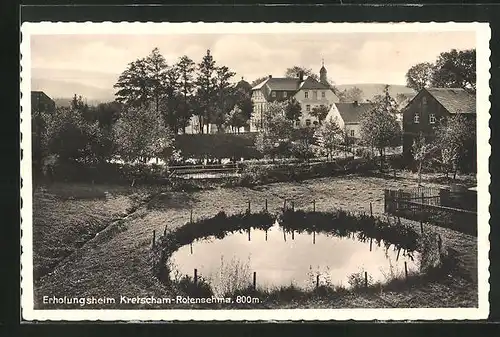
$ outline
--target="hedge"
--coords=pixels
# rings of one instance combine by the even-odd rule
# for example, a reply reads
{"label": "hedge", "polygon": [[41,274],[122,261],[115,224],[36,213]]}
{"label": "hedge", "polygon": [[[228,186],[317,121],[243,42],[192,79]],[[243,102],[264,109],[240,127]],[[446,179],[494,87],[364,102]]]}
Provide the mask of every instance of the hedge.
{"label": "hedge", "polygon": [[252,133],[232,134],[227,133],[213,134],[185,134],[176,136],[176,148],[181,151],[181,155],[186,158],[195,158],[199,159],[210,158],[236,158],[255,159],[262,158],[262,154],[258,152],[255,146],[255,140],[257,133],[253,132]]}

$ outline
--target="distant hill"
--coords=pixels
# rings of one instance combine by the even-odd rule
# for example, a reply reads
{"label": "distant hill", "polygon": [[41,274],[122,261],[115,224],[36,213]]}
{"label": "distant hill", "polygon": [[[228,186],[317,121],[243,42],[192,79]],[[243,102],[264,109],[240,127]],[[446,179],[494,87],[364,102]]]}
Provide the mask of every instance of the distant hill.
{"label": "distant hill", "polygon": [[[51,98],[55,101],[56,107],[70,107],[70,103],[72,99],[72,97],[58,97],[54,98]],[[110,100],[99,100],[85,99],[86,103],[90,106],[96,106],[101,103],[104,103],[112,101]]]}
{"label": "distant hill", "polygon": [[50,98],[64,98],[69,97],[70,99],[76,94],[90,100],[101,102],[114,101],[114,93],[112,88],[108,90],[79,83],[60,80],[42,79],[32,78],[31,84],[32,90],[39,90],[45,92]]}
{"label": "distant hill", "polygon": [[[362,83],[360,84],[348,84],[336,85],[337,88],[342,91],[346,89],[348,90],[354,87],[357,87],[363,91],[363,100],[365,101],[373,98],[377,95],[382,94],[386,84],[377,83],[369,84]],[[407,95],[416,94],[414,90],[403,85],[393,85],[389,84],[389,91],[390,95],[394,98],[400,93]]]}

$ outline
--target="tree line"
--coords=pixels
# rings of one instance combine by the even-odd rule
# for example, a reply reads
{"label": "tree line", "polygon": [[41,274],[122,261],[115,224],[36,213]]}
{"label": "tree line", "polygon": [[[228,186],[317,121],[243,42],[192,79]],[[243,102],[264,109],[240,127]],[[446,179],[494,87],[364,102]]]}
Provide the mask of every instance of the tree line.
{"label": "tree line", "polygon": [[435,87],[462,88],[472,93],[476,91],[476,49],[461,50],[454,49],[440,54],[434,63],[428,62],[419,63],[411,67],[406,74],[407,86],[417,91],[417,92],[426,87]]}
{"label": "tree line", "polygon": [[185,55],[180,57],[176,63],[169,65],[164,57],[160,53],[156,47],[147,57],[138,59],[130,63],[119,77],[117,83],[113,86],[117,89],[116,100],[131,108],[142,108],[147,107],[156,111],[162,118],[166,127],[176,134],[180,132],[185,132],[193,116],[197,119],[199,128],[198,132],[203,133],[207,130],[210,124],[215,124],[220,133],[226,127],[237,129],[247,125],[253,109],[250,92],[237,89],[232,82],[235,73],[226,66],[217,64],[209,50],[199,63],[195,63],[192,59]]}

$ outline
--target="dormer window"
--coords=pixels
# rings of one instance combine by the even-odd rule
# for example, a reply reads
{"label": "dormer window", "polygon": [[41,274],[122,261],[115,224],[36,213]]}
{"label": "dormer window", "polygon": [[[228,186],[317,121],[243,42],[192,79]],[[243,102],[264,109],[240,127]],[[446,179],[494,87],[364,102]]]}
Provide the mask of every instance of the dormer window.
{"label": "dormer window", "polygon": [[309,97],[309,93],[310,92],[306,91],[304,93],[305,96],[303,96],[307,99]]}
{"label": "dormer window", "polygon": [[274,90],[272,93],[272,97],[276,97],[276,93]]}
{"label": "dormer window", "polygon": [[415,113],[414,118],[414,124],[419,124],[420,120],[420,115],[417,111],[417,113]]}

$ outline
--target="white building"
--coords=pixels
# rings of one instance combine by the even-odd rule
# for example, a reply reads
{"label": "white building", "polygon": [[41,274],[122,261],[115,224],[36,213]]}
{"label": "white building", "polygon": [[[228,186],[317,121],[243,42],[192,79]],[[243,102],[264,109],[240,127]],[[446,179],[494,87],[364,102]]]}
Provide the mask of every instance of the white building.
{"label": "white building", "polygon": [[337,103],[333,104],[325,120],[329,120],[332,118],[337,121],[338,125],[344,130],[346,131],[349,137],[358,139],[361,137],[360,130],[360,118],[363,113],[368,111],[372,109],[374,105],[373,103],[361,103],[357,102],[343,103]]}
{"label": "white building", "polygon": [[252,88],[252,99],[254,107],[250,123],[250,131],[257,131],[261,128],[263,112],[266,110],[269,103],[277,101],[285,101],[294,97],[300,103],[302,110],[302,114],[299,122],[300,126],[307,126],[319,123],[317,119],[309,114],[314,108],[322,105],[329,108],[335,103],[339,102],[339,98],[335,94],[327,81],[327,70],[323,65],[320,71],[320,82],[311,77],[305,76],[300,72],[296,78],[275,78],[270,75],[266,80]]}

